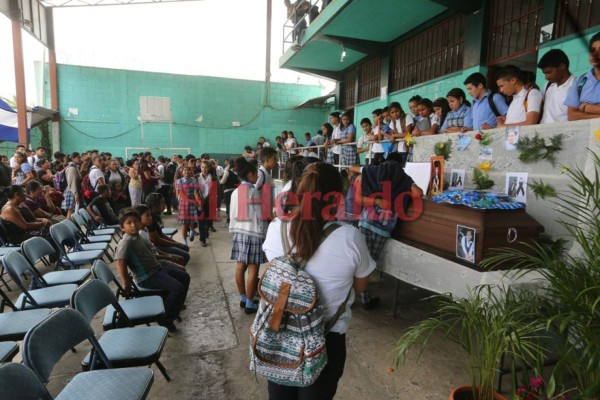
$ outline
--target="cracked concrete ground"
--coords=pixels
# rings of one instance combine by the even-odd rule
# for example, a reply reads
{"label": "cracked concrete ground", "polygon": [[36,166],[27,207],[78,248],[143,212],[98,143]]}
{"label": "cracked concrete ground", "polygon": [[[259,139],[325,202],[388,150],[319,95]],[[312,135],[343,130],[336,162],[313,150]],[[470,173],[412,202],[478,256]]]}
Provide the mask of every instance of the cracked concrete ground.
{"label": "cracked concrete ground", "polygon": [[[267,398],[266,382],[248,370],[248,332],[254,317],[244,314],[240,307],[234,277],[235,263],[230,261],[231,239],[222,222],[215,222],[217,233],[211,233],[209,247],[202,248],[197,240],[191,243],[191,261],[187,268],[192,278],[186,309],[182,314],[183,322],[178,324],[178,331],[169,336],[161,359],[172,379],[168,383],[155,366],[154,371],[154,383],[148,399],[262,400]],[[369,289],[382,298],[381,308],[367,312],[363,310],[358,302],[353,306],[353,317],[347,337],[347,358],[344,373],[339,385],[336,399],[349,400],[383,399],[414,400],[433,400],[446,399],[451,389],[467,383],[465,373],[460,369],[462,354],[455,344],[441,337],[436,337],[417,363],[415,350],[404,365],[394,368],[393,351],[396,340],[412,323],[427,317],[432,310],[432,304],[425,299],[432,294],[401,283],[399,294],[397,318],[393,318],[392,306],[395,283],[393,278],[373,273]],[[89,347],[81,344],[75,353],[67,353],[54,369],[48,388],[55,396],[69,379],[80,370],[80,362]],[[101,314],[92,323],[98,336],[102,334]],[[176,226],[176,217],[165,217],[166,226]],[[13,291],[8,294],[16,299],[17,293],[12,282]]]}

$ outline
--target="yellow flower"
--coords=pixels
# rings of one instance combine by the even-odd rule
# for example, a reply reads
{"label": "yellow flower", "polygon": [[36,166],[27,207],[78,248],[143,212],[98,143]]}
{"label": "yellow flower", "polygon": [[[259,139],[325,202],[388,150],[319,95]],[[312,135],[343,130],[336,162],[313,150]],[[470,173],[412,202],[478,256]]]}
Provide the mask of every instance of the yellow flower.
{"label": "yellow flower", "polygon": [[598,130],[594,132],[595,137],[594,141],[596,141],[600,140],[600,130]]}
{"label": "yellow flower", "polygon": [[444,142],[440,142],[439,144],[439,148],[442,149],[445,147],[445,143]]}
{"label": "yellow flower", "polygon": [[407,132],[404,139],[405,145],[409,147],[414,144],[414,140],[411,135],[411,134]]}
{"label": "yellow flower", "polygon": [[492,165],[492,162],[490,161],[485,161],[487,162],[480,163],[478,166],[479,169],[486,172],[490,170]]}

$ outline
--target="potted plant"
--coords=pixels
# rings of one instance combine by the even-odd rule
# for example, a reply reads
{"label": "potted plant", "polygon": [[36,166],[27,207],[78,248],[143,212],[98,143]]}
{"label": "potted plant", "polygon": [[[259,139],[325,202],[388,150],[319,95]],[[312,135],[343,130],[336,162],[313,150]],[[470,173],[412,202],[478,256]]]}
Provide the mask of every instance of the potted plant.
{"label": "potted plant", "polygon": [[506,248],[496,250],[492,256],[483,261],[483,265],[491,268],[502,263],[510,262],[517,269],[524,271],[531,269],[538,271],[547,281],[544,299],[545,303],[545,314],[540,315],[550,329],[554,330],[560,340],[555,340],[556,348],[551,349],[561,357],[556,368],[565,370],[575,381],[577,398],[586,399],[600,399],[600,173],[600,157],[595,153],[590,151],[590,156],[593,163],[593,173],[587,174],[579,168],[562,167],[563,173],[567,174],[571,183],[566,191],[560,192],[551,201],[556,205],[559,216],[558,221],[567,232],[574,245],[568,253],[556,248],[540,244],[533,244],[525,251]]}
{"label": "potted plant", "polygon": [[534,360],[539,350],[538,334],[544,328],[534,316],[536,307],[529,299],[523,301],[521,294],[497,286],[483,285],[472,289],[466,298],[457,298],[447,294],[435,296],[437,308],[433,316],[414,325],[400,338],[395,349],[395,365],[405,361],[409,349],[415,345],[421,345],[420,354],[431,339],[433,333],[440,332],[448,339],[459,345],[465,353],[466,370],[470,378],[470,386],[457,389],[450,394],[450,400],[494,400],[506,398],[494,392],[495,378],[503,355],[525,359],[526,355]]}

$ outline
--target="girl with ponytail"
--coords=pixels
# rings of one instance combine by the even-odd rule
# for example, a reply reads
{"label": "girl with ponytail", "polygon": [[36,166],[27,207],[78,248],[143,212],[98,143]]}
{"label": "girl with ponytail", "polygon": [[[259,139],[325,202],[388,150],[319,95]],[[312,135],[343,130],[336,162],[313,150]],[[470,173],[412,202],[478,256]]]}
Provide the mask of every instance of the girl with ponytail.
{"label": "girl with ponytail", "polygon": [[291,219],[291,223],[284,223],[279,219],[275,219],[269,226],[263,248],[268,259],[284,256],[281,234],[284,228],[289,239],[291,251],[297,260],[306,261],[305,271],[314,279],[317,287],[325,321],[333,319],[339,308],[342,312],[326,336],[326,343],[328,363],[314,384],[307,387],[293,387],[281,385],[268,381],[269,400],[290,399],[333,399],[344,369],[346,349],[345,336],[351,316],[350,307],[354,300],[354,291],[362,292],[366,290],[369,274],[375,269],[375,263],[371,258],[364,238],[357,229],[349,225],[341,225],[323,239],[323,231],[335,222],[338,209],[343,209],[342,177],[335,167],[327,163],[317,162],[307,166],[299,183],[296,193],[299,199],[299,205],[293,209],[291,213],[282,218]]}

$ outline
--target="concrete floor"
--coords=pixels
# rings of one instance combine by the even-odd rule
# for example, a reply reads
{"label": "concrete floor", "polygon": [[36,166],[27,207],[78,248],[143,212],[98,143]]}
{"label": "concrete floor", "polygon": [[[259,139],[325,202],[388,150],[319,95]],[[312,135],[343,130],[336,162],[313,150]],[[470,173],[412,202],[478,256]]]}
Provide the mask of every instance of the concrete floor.
{"label": "concrete floor", "polygon": [[[230,236],[222,222],[214,222],[218,232],[211,234],[209,247],[203,248],[198,241],[192,242],[191,261],[187,268],[192,278],[186,309],[182,314],[183,320],[178,326],[178,331],[170,335],[162,356],[162,361],[173,380],[169,384],[154,366],[155,380],[149,395],[149,399],[223,399],[258,400],[267,398],[266,383],[262,378],[256,378],[248,368],[248,332],[254,316],[246,316],[239,307],[239,300],[234,279],[235,264],[229,260],[231,245]],[[347,337],[347,357],[344,374],[340,382],[336,398],[346,400],[361,399],[438,400],[447,398],[451,388],[467,383],[464,373],[460,368],[462,355],[455,345],[441,337],[434,340],[417,363],[415,350],[404,365],[395,368],[393,364],[393,350],[396,340],[409,325],[428,316],[433,307],[425,299],[431,293],[401,284],[397,318],[392,316],[392,303],[395,279],[375,273],[370,284],[371,291],[383,299],[379,309],[365,312],[357,302],[353,307],[353,317]],[[77,353],[67,353],[55,368],[48,386],[52,394],[56,394],[72,376],[80,371],[80,361],[84,356],[88,346],[80,344]],[[102,334],[100,315],[92,323],[98,336]],[[165,218],[166,226],[176,226],[175,216]],[[8,294],[14,298],[18,294],[14,290]]]}

